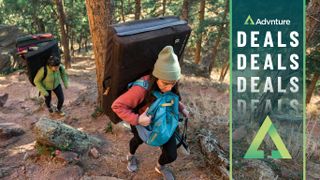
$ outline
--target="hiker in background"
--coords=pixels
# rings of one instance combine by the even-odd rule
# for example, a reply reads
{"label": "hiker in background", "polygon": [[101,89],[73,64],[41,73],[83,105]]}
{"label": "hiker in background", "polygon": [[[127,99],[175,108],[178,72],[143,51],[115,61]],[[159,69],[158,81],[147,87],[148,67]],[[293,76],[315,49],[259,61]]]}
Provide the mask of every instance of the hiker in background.
{"label": "hiker in background", "polygon": [[39,69],[34,79],[34,83],[40,92],[45,98],[45,103],[47,107],[49,112],[52,113],[54,112],[54,109],[51,104],[51,91],[53,91],[56,95],[58,100],[57,109],[57,113],[62,116],[66,115],[65,114],[62,110],[62,108],[64,100],[64,96],[62,88],[60,82],[60,77],[64,83],[64,87],[67,89],[69,85],[68,77],[66,73],[65,69],[61,63],[60,58],[55,56],[50,56],[47,62],[47,65]]}
{"label": "hiker in background", "polygon": [[[177,56],[174,52],[172,46],[166,46],[159,54],[152,73],[153,74],[141,77],[140,79],[148,82],[148,88],[146,89],[140,86],[134,85],[125,93],[117,98],[112,105],[113,111],[123,120],[130,123],[131,129],[134,136],[129,143],[129,152],[127,156],[128,164],[127,168],[130,172],[134,172],[138,170],[138,163],[137,158],[135,155],[137,149],[143,142],[138,133],[136,125],[148,126],[151,122],[153,117],[147,115],[149,107],[156,99],[151,92],[155,90],[163,93],[171,91],[180,97],[177,81],[178,81],[181,75],[181,71]],[[166,165],[176,160],[177,156],[177,149],[175,136],[173,134],[170,139],[164,144],[161,147],[162,152],[154,169],[159,173],[163,175],[165,179],[174,179],[174,174]],[[187,117],[189,113],[181,102],[179,102],[179,111]]]}

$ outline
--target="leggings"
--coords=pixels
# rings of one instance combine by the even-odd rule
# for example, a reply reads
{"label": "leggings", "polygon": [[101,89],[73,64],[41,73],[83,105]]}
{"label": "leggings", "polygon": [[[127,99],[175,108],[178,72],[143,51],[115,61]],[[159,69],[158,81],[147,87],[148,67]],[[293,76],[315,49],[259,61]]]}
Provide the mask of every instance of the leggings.
{"label": "leggings", "polygon": [[[158,161],[160,165],[163,165],[168,164],[176,160],[177,156],[177,151],[176,140],[174,136],[174,134],[169,140],[168,142],[161,146],[162,153],[161,154]],[[129,145],[130,147],[130,153],[134,155],[137,149],[143,142],[139,136],[137,131],[136,127],[131,125],[131,130],[134,136],[130,141]]]}
{"label": "leggings", "polygon": [[[58,99],[58,103],[57,107],[58,111],[60,111],[62,107],[64,100],[64,96],[63,91],[60,83],[54,90],[53,88],[53,91],[56,95]],[[51,90],[47,90],[47,91],[49,95],[47,96],[45,96],[45,103],[48,108],[51,108]]]}

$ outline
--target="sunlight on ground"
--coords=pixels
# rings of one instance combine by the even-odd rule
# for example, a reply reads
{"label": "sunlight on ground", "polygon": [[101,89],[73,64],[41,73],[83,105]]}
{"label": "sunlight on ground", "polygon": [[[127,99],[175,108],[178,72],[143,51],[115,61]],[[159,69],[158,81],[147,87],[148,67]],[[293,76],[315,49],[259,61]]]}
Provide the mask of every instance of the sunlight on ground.
{"label": "sunlight on ground", "polygon": [[208,81],[208,79],[200,77],[193,77],[182,75],[181,80],[182,82],[191,83],[189,84],[196,83],[203,83],[207,81]]}
{"label": "sunlight on ground", "polygon": [[82,73],[89,73],[93,71],[90,69],[84,69],[86,70],[82,69],[69,69],[67,70],[69,75],[78,75]]}
{"label": "sunlight on ground", "polygon": [[9,149],[9,156],[13,156],[19,154],[19,153],[23,153],[30,150],[33,150],[36,142],[35,140],[34,142],[27,144],[15,147],[11,149]]}
{"label": "sunlight on ground", "polygon": [[[211,80],[214,82],[219,82],[220,75],[221,71],[221,68],[217,69],[213,70],[213,71],[210,76]],[[231,71],[228,71],[227,74],[226,74],[224,79],[223,82],[224,83],[230,84],[230,74],[229,72]]]}
{"label": "sunlight on ground", "polygon": [[11,84],[0,84],[0,89],[3,88],[5,88],[9,86]]}
{"label": "sunlight on ground", "polygon": [[310,102],[307,106],[306,111],[308,121],[309,120],[316,120],[320,121],[320,96],[318,95],[313,95]]}

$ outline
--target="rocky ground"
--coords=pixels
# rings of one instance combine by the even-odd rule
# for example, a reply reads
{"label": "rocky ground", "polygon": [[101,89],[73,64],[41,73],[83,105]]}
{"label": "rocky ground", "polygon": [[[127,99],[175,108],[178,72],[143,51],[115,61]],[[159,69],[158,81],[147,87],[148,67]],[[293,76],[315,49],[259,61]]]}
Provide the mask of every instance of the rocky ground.
{"label": "rocky ground", "polygon": [[[106,116],[100,116],[100,110],[96,108],[96,85],[94,60],[84,57],[73,58],[73,67],[68,70],[71,82],[69,89],[64,89],[65,97],[64,109],[66,113],[65,118],[58,115],[49,115],[44,106],[43,99],[38,96],[38,92],[29,82],[24,72],[20,70],[5,76],[0,76],[0,179],[84,179],[88,180],[95,179],[162,179],[154,170],[154,167],[160,154],[160,149],[143,145],[138,149],[137,154],[140,164],[140,170],[136,173],[129,173],[126,168],[126,155],[128,151],[128,142],[132,135],[128,129],[120,124],[110,126],[111,122]],[[228,84],[216,82],[216,73],[214,73],[211,80],[198,76],[201,72],[194,73],[194,67],[187,63],[183,69],[183,75],[180,88],[184,103],[188,106],[192,114],[189,124],[188,135],[188,140],[192,154],[186,155],[179,151],[178,159],[170,165],[178,179],[224,179],[226,169],[222,168],[228,166],[229,134],[228,121],[229,105]],[[76,129],[98,138],[104,142],[103,146],[92,150],[89,154],[79,155],[72,152],[56,151],[54,149],[36,145],[35,136],[32,129],[38,120],[45,117],[67,124]],[[315,95],[308,107],[307,114],[308,121],[307,126],[308,133],[307,150],[307,179],[319,179],[320,164],[319,157],[319,127],[320,97]],[[257,161],[253,163],[247,163],[245,169],[247,169],[245,176],[254,179],[258,179],[263,177],[283,179],[283,177],[290,177],[290,173],[296,173],[285,169],[295,169],[291,167],[277,169],[264,162]],[[234,136],[239,136],[246,133],[244,129],[238,135],[235,132]],[[220,154],[223,158],[217,158],[216,154]],[[8,94],[7,101],[4,94]],[[55,95],[52,102],[56,102]],[[206,147],[209,151],[202,151]],[[242,177],[233,177],[237,179]]]}
{"label": "rocky ground", "polygon": [[[6,125],[11,126],[13,130],[0,138],[0,178],[7,179],[162,179],[153,169],[160,154],[160,149],[143,145],[138,149],[137,154],[140,164],[140,170],[136,173],[129,173],[126,168],[126,155],[128,151],[128,142],[132,135],[129,130],[120,124],[110,126],[110,120],[105,116],[99,116],[100,111],[96,107],[96,85],[94,63],[93,59],[83,58],[73,58],[73,68],[68,70],[71,83],[69,89],[64,89],[65,97],[64,109],[66,113],[65,118],[58,115],[49,115],[44,106],[43,99],[38,97],[38,92],[29,82],[23,71],[18,71],[6,76],[0,76],[0,95],[7,93],[9,97],[4,106],[0,108],[0,123],[13,123]],[[183,96],[189,96],[183,100],[189,106],[193,116],[190,120],[188,132],[191,154],[185,155],[179,151],[178,159],[170,165],[174,171],[178,179],[222,179],[223,175],[212,165],[202,153],[200,144],[201,137],[200,128],[207,127],[209,120],[211,125],[208,129],[214,132],[214,136],[224,149],[228,150],[229,146],[228,125],[228,106],[229,98],[226,89],[227,85],[223,86],[221,91],[220,85],[210,83],[207,79],[195,76],[189,70],[186,73],[181,81],[182,85],[181,92]],[[94,155],[85,155],[81,156],[70,154],[72,160],[59,156],[53,157],[56,151],[40,146],[36,146],[35,137],[31,130],[34,125],[41,117],[47,117],[67,124],[77,129],[96,137],[104,141],[104,146],[97,149],[98,153]],[[212,112],[215,107],[205,107],[201,103],[206,96],[208,105],[213,102],[221,108]],[[210,113],[217,113],[221,111],[219,117],[215,118],[210,117]],[[55,95],[52,101],[56,102]],[[201,112],[202,107],[206,112]],[[0,135],[5,133],[0,131]]]}

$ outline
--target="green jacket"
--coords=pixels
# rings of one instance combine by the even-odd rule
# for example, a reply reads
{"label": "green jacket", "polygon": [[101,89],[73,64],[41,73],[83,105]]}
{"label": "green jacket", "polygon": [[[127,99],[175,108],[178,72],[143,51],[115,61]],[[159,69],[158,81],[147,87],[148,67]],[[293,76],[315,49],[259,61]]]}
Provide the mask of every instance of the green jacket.
{"label": "green jacket", "polygon": [[44,74],[44,67],[41,67],[38,71],[34,79],[34,83],[43,96],[48,96],[48,94],[47,90],[52,90],[56,88],[60,83],[60,78],[61,78],[64,84],[65,88],[68,88],[69,82],[68,77],[66,73],[65,69],[63,65],[60,65],[61,71],[59,70],[55,72],[50,69],[49,66],[46,66],[47,70],[47,74],[45,79],[42,81]]}

